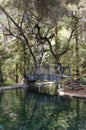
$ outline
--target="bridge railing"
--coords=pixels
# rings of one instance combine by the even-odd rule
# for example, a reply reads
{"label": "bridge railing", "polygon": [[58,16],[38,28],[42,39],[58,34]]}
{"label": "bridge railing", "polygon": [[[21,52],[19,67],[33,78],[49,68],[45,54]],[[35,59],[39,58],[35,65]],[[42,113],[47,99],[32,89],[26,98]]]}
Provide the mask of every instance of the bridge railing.
{"label": "bridge railing", "polygon": [[48,65],[42,66],[44,65],[40,66],[35,66],[37,67],[33,66],[29,67],[28,71],[28,75],[36,75],[43,74],[52,75],[56,74],[65,75],[70,75],[70,67],[68,66],[64,66],[52,65]]}
{"label": "bridge railing", "polygon": [[47,80],[51,81],[58,82],[64,78],[68,77],[70,74],[70,67],[68,66],[63,66],[51,65],[47,65],[45,66],[35,66],[37,67],[33,66],[29,67],[28,72],[26,77],[27,81],[34,81],[38,80],[42,81]]}

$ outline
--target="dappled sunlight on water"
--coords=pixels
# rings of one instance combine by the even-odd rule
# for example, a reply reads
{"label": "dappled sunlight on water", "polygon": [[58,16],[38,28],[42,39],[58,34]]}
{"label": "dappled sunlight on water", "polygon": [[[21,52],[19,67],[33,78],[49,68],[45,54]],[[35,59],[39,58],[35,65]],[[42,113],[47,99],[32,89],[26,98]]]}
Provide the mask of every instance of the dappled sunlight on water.
{"label": "dappled sunlight on water", "polygon": [[76,99],[71,99],[55,96],[50,96],[25,92],[22,90],[11,90],[4,92],[0,93],[0,130],[86,130],[86,100]]}

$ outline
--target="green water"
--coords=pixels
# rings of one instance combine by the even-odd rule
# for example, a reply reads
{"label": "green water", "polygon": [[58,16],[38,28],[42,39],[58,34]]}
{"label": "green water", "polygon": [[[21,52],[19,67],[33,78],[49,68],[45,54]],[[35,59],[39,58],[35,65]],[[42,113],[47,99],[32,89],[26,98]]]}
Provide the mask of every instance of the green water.
{"label": "green water", "polygon": [[22,90],[11,90],[1,93],[0,94],[0,130],[86,130],[86,100],[76,99],[71,99],[54,96],[48,96],[39,94],[27,93]]}

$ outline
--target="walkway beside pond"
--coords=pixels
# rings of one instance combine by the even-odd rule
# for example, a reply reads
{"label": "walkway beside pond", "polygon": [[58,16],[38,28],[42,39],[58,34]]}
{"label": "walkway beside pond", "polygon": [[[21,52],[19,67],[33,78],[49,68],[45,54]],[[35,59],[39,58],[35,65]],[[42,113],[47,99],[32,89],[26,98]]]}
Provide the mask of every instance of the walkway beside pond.
{"label": "walkway beside pond", "polygon": [[15,84],[17,85],[12,85],[0,87],[0,91],[10,90],[15,89],[19,89],[25,87],[23,84]]}
{"label": "walkway beside pond", "polygon": [[83,90],[78,90],[76,91],[72,90],[74,91],[69,90],[65,90],[61,89],[57,90],[58,94],[61,96],[67,96],[73,98],[71,97],[82,98],[86,98],[86,85],[85,87],[84,85]]}

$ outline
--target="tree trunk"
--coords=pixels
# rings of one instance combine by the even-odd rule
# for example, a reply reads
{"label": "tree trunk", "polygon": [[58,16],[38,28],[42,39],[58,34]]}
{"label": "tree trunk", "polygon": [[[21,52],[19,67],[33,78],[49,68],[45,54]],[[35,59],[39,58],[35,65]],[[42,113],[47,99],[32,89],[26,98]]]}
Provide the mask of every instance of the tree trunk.
{"label": "tree trunk", "polygon": [[59,60],[59,51],[58,53],[59,48],[58,35],[58,23],[56,21],[55,26],[55,54],[57,58],[55,60],[55,64],[60,65]]}
{"label": "tree trunk", "polygon": [[0,66],[0,82],[4,82],[2,71]]}
{"label": "tree trunk", "polygon": [[23,44],[23,63],[24,61],[23,70],[23,77],[26,77],[26,59],[27,61],[26,56],[26,51],[25,44]]}
{"label": "tree trunk", "polygon": [[16,64],[16,71],[15,82],[18,83],[19,81],[18,70],[18,64]]}
{"label": "tree trunk", "polygon": [[75,63],[76,67],[75,65],[76,71],[77,80],[79,80],[80,76],[79,69],[79,44],[78,33],[78,29],[76,25],[75,36],[76,43],[75,46]]}

